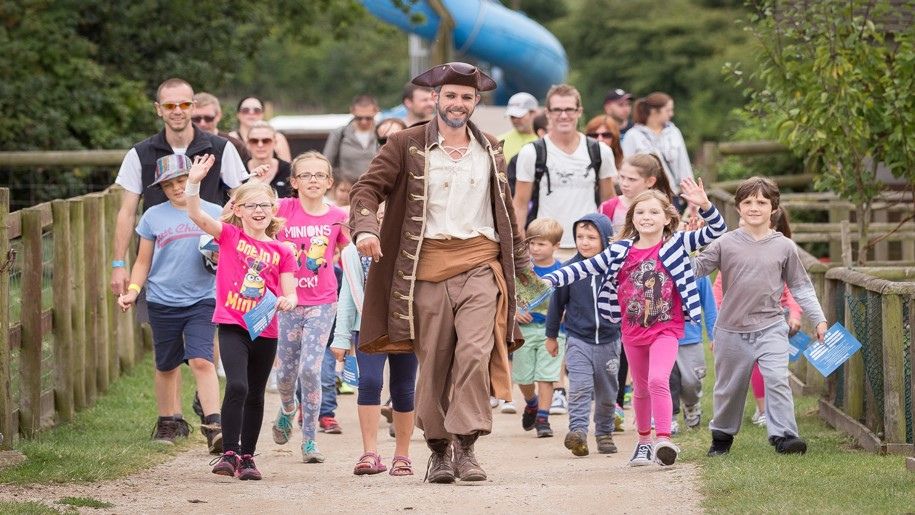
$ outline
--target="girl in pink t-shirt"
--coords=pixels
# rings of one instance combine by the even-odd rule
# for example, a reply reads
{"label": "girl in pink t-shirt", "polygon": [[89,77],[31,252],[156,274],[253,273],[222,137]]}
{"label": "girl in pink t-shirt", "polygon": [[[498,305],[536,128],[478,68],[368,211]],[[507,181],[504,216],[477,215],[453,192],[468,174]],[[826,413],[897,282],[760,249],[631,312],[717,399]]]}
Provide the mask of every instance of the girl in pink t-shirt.
{"label": "girl in pink t-shirt", "polygon": [[276,237],[295,250],[299,265],[295,275],[297,284],[297,307],[279,315],[279,331],[277,384],[281,399],[281,406],[273,426],[274,441],[279,444],[287,443],[291,435],[296,407],[296,380],[301,388],[302,416],[302,459],[307,463],[319,463],[325,460],[317,448],[315,437],[321,399],[321,370],[326,348],[337,307],[337,282],[334,270],[335,253],[348,243],[341,227],[347,220],[346,213],[326,201],[324,196],[333,183],[332,168],[328,160],[320,153],[311,151],[299,155],[292,163],[291,187],[298,192],[294,198],[281,199],[278,214],[287,221]]}
{"label": "girl in pink t-shirt", "polygon": [[221,412],[224,451],[212,470],[215,474],[233,476],[243,480],[258,480],[262,478],[253,460],[263,418],[264,392],[277,347],[277,323],[272,314],[259,335],[252,339],[245,314],[275,296],[277,310],[286,311],[295,307],[297,301],[295,289],[295,257],[288,247],[272,239],[284,222],[276,216],[276,194],[269,185],[254,181],[242,185],[234,192],[230,210],[224,213],[221,221],[215,219],[201,209],[199,194],[200,183],[214,162],[214,156],[195,156],[184,194],[187,198],[188,215],[201,229],[213,236],[219,247],[220,258],[216,274],[216,306],[213,319],[218,325],[220,352],[226,373],[226,385]]}
{"label": "girl in pink t-shirt", "polygon": [[660,161],[654,154],[635,154],[624,159],[619,171],[619,184],[622,195],[608,199],[601,204],[598,211],[610,218],[615,235],[621,232],[625,224],[626,214],[633,199],[641,193],[650,189],[655,189],[661,191],[672,201],[674,195]]}

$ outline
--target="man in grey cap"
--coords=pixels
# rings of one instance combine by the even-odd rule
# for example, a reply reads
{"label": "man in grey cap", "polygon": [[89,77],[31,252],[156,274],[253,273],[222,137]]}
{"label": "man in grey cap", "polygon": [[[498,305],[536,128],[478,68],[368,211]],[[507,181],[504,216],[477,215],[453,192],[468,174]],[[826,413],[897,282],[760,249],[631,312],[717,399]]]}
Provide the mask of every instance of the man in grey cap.
{"label": "man in grey cap", "polygon": [[534,96],[525,92],[519,92],[510,97],[506,110],[506,116],[510,118],[513,129],[499,136],[499,139],[503,141],[503,153],[506,162],[510,161],[520,150],[523,145],[536,140],[537,136],[533,128],[533,119],[536,115],[538,110],[538,102]]}
{"label": "man in grey cap", "polygon": [[621,137],[631,128],[632,124],[630,120],[631,106],[631,101],[632,95],[620,88],[616,88],[609,91],[605,97],[603,108],[606,115],[611,117],[619,125]]}

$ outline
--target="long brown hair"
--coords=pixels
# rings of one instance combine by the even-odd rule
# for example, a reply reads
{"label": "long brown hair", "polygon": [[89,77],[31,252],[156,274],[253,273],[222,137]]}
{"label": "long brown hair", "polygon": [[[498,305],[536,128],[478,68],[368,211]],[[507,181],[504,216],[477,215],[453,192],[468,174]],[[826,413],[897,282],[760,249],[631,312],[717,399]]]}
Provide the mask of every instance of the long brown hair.
{"label": "long brown hair", "polygon": [[651,177],[655,177],[655,184],[649,189],[654,189],[660,191],[666,195],[671,203],[675,197],[674,193],[659,157],[654,154],[643,153],[632,155],[623,160],[624,164],[628,164],[637,170],[639,174],[643,179],[647,179]]}
{"label": "long brown hair", "polygon": [[608,146],[610,147],[613,152],[616,168],[619,169],[623,161],[623,154],[620,141],[620,131],[618,123],[609,116],[605,115],[598,115],[589,120],[585,127],[584,133],[591,133],[595,132],[602,127],[607,127],[608,131],[612,134],[612,139]]}
{"label": "long brown hair", "polygon": [[[245,183],[239,187],[233,192],[231,201],[233,205],[233,209],[226,211],[221,217],[222,221],[239,227],[243,227],[241,218],[234,214],[234,207],[245,203],[245,200],[258,194],[263,193],[267,195],[275,207],[277,200],[277,195],[275,190],[268,184],[252,180]],[[272,218],[265,232],[268,237],[274,238],[285,223],[285,219],[277,217],[272,211]]]}
{"label": "long brown hair", "polygon": [[792,238],[792,234],[789,217],[787,211],[785,211],[784,207],[780,207],[772,212],[771,222],[772,228],[776,231],[781,233],[788,238]]}
{"label": "long brown hair", "polygon": [[669,222],[665,225],[663,233],[665,240],[673,235],[677,230],[680,224],[680,215],[668,197],[660,191],[654,189],[650,189],[643,192],[634,199],[627,212],[624,226],[616,240],[629,239],[637,239],[639,234],[634,225],[633,219],[635,210],[639,203],[649,200],[654,199],[660,203],[665,214],[669,218]]}
{"label": "long brown hair", "polygon": [[672,101],[672,97],[662,92],[654,92],[644,97],[639,99],[634,103],[632,114],[634,123],[641,124],[646,124],[651,111],[660,109]]}

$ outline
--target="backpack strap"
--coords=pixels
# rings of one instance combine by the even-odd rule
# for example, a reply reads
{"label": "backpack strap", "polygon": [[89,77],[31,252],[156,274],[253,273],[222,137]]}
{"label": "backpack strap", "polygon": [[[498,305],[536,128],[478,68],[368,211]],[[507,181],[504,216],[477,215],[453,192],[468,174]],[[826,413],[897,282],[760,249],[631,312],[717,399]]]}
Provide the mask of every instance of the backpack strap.
{"label": "backpack strap", "polygon": [[595,199],[595,205],[599,207],[601,203],[600,186],[600,180],[599,175],[602,164],[602,159],[600,147],[600,143],[594,138],[586,136],[586,143],[590,161],[590,168],[594,170],[595,176],[595,185],[594,189]]}
{"label": "backpack strap", "polygon": [[545,175],[547,179],[547,194],[551,194],[550,177],[546,162],[547,158],[547,153],[545,141],[542,137],[533,142],[536,156],[535,163],[534,189],[539,191],[539,185],[541,180]]}

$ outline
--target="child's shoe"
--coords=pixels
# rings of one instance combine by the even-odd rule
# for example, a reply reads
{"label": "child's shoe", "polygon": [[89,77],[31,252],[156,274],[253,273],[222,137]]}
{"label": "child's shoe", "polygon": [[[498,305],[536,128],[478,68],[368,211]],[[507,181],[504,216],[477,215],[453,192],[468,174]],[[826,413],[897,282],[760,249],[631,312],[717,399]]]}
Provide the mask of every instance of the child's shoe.
{"label": "child's shoe", "polygon": [[214,466],[211,473],[219,475],[234,477],[239,467],[239,458],[235,452],[231,451],[227,451],[210,463]]}
{"label": "child's shoe", "polygon": [[281,445],[288,442],[293,428],[293,419],[295,414],[295,410],[291,413],[285,413],[281,405],[272,429],[274,442]]}
{"label": "child's shoe", "polygon": [[568,410],[568,403],[565,390],[557,387],[554,391],[552,402],[549,411],[550,415],[563,414],[567,414]]}
{"label": "child's shoe", "polygon": [[512,401],[506,401],[501,404],[500,412],[504,414],[514,414],[518,412]]}
{"label": "child's shoe", "polygon": [[322,432],[329,434],[342,434],[342,428],[333,416],[324,416],[319,418],[319,425]]}
{"label": "child's shoe", "polygon": [[626,385],[624,389],[624,398],[623,407],[625,408],[631,406],[632,398],[632,385]]}
{"label": "child's shoe", "polygon": [[683,412],[685,422],[688,428],[693,429],[697,428],[701,423],[701,407],[698,403],[693,405],[684,405]]}
{"label": "child's shoe", "polygon": [[607,434],[605,435],[596,435],[597,447],[599,454],[611,454],[619,452],[614,442],[611,434]]}
{"label": "child's shoe", "polygon": [[257,468],[254,461],[253,456],[249,454],[246,454],[241,456],[240,462],[237,473],[238,480],[261,480],[262,476],[260,472]]}
{"label": "child's shoe", "polygon": [[629,466],[634,467],[651,465],[653,461],[653,454],[652,445],[649,443],[638,443],[629,462]]}
{"label": "child's shoe", "polygon": [[499,406],[500,400],[492,396],[490,396],[490,405],[492,409],[494,409]]}
{"label": "child's shoe", "polygon": [[678,434],[680,430],[678,421],[676,420],[672,420],[670,430],[671,436],[676,435]]}
{"label": "child's shoe", "polygon": [[174,445],[177,435],[178,428],[175,420],[171,417],[159,417],[152,433],[151,437],[154,442],[169,445]]}
{"label": "child's shoe", "polygon": [[622,407],[618,404],[615,405],[614,420],[614,432],[622,432],[625,420],[625,413]]}
{"label": "child's shoe", "polygon": [[769,438],[770,444],[774,446],[777,452],[783,454],[805,454],[807,449],[807,445],[805,441],[797,436],[786,433],[785,436],[781,437],[774,436]]}
{"label": "child's shoe", "polygon": [[587,456],[589,452],[587,441],[587,435],[584,431],[570,431],[566,436],[564,442],[564,446],[571,451],[574,456]]}
{"label": "child's shoe", "polygon": [[523,411],[521,420],[522,428],[526,431],[532,430],[535,426],[537,415],[537,406],[525,406]]}
{"label": "child's shoe", "polygon": [[680,449],[670,441],[665,439],[663,439],[656,442],[652,450],[656,461],[663,466],[669,466],[674,464],[678,456]]}
{"label": "child's shoe", "polygon": [[760,412],[757,407],[750,421],[757,426],[766,427],[767,424],[765,412]]}
{"label": "child's shoe", "polygon": [[319,451],[316,442],[313,440],[308,440],[302,443],[302,458],[304,463],[323,463],[325,459],[324,455]]}
{"label": "child's shoe", "polygon": [[538,417],[535,422],[535,427],[537,434],[537,438],[553,437],[553,432],[549,423],[548,419],[544,418]]}
{"label": "child's shoe", "polygon": [[712,444],[706,456],[713,457],[728,454],[734,439],[733,435],[728,434],[717,430],[712,430]]}

